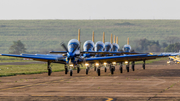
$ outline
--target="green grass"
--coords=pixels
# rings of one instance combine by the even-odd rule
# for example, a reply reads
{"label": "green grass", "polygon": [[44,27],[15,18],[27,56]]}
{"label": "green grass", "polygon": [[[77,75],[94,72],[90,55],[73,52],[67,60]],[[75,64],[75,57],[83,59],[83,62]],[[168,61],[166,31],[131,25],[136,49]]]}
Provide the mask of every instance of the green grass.
{"label": "green grass", "polygon": [[[11,76],[23,74],[37,74],[47,72],[47,64],[30,64],[26,65],[0,65],[0,70],[1,68],[0,73],[0,77],[5,76]],[[52,71],[54,72],[63,71],[64,69],[64,65],[60,64],[51,64],[53,65],[52,67]]]}
{"label": "green grass", "polygon": [[[19,75],[24,74],[22,75],[31,74],[36,74],[48,72],[47,69],[47,64],[29,64],[27,65],[0,65],[0,77],[5,76],[12,76]],[[52,72],[64,71],[64,66],[63,64],[59,64],[53,63],[51,64]],[[85,69],[84,65],[82,68],[81,66],[81,69]],[[34,79],[36,79],[35,77]]]}
{"label": "green grass", "polygon": [[[150,64],[154,62],[164,60],[168,60],[166,57],[164,58],[159,58],[150,60],[146,60],[145,62],[146,64]],[[134,63],[136,64],[143,64],[143,61],[138,61],[136,62]]]}
{"label": "green grass", "polygon": [[102,33],[105,32],[106,36],[105,41],[109,41],[111,32],[115,35],[119,36],[119,45],[122,47],[126,42],[127,37],[130,37],[130,43],[134,48],[134,40],[140,39],[142,38],[146,38],[150,40],[159,40],[160,42],[161,43],[167,41],[166,38],[171,36],[176,37],[180,37],[180,20],[0,20],[0,53],[8,53],[9,51],[9,47],[13,44],[12,41],[14,41],[21,40],[26,46],[28,52],[43,52],[52,50],[62,50],[62,47],[59,46],[60,42],[64,42],[67,43],[70,39],[77,38],[78,29],[80,28],[81,30],[81,41],[83,44],[85,40],[91,40],[91,37],[92,31],[95,31],[95,41],[103,40],[102,39]]}
{"label": "green grass", "polygon": [[36,62],[33,60],[23,60],[23,58],[10,57],[0,56],[0,63],[14,62]]}

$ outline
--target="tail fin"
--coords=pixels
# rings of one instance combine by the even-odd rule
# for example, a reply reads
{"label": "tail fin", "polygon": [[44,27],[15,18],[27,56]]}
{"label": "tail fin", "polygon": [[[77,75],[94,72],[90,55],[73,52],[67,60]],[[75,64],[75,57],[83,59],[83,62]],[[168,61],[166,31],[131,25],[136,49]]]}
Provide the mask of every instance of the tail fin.
{"label": "tail fin", "polygon": [[116,44],[118,44],[118,35],[116,38]]}
{"label": "tail fin", "polygon": [[78,40],[80,43],[80,29],[78,29]]}
{"label": "tail fin", "polygon": [[112,32],[111,34],[110,42],[112,45]]}
{"label": "tail fin", "polygon": [[92,40],[94,43],[94,32],[93,30],[92,36]]}
{"label": "tail fin", "polygon": [[127,40],[127,45],[129,45],[129,36]]}
{"label": "tail fin", "polygon": [[116,43],[115,40],[116,42],[116,38],[114,34],[114,41],[113,39],[114,42],[112,43]]}
{"label": "tail fin", "polygon": [[105,32],[103,32],[103,43],[105,43]]}

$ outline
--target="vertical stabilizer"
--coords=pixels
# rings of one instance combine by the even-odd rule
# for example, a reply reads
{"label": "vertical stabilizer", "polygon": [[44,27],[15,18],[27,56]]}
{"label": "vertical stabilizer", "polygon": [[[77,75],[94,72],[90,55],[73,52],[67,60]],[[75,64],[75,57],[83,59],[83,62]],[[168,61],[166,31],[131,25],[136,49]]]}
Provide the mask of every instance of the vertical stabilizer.
{"label": "vertical stabilizer", "polygon": [[115,43],[116,39],[115,34],[114,36],[113,43]]}
{"label": "vertical stabilizer", "polygon": [[105,42],[105,32],[103,32],[103,40],[102,40],[104,44]]}
{"label": "vertical stabilizer", "polygon": [[127,45],[129,45],[129,36],[127,40]]}
{"label": "vertical stabilizer", "polygon": [[93,30],[92,36],[92,40],[94,43],[94,32]]}
{"label": "vertical stabilizer", "polygon": [[116,44],[118,44],[118,35],[116,38]]}
{"label": "vertical stabilizer", "polygon": [[110,42],[112,45],[112,32],[111,34]]}
{"label": "vertical stabilizer", "polygon": [[80,29],[78,29],[78,40],[80,43]]}

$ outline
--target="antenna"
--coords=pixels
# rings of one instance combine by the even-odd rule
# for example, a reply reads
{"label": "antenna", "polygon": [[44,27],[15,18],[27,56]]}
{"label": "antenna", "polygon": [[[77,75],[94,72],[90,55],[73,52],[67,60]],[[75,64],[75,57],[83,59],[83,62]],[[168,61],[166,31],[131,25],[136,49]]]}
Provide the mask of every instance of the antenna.
{"label": "antenna", "polygon": [[127,40],[127,45],[129,45],[129,36]]}
{"label": "antenna", "polygon": [[112,32],[111,34],[110,42],[112,45]]}
{"label": "antenna", "polygon": [[116,38],[116,44],[118,44],[118,35]]}
{"label": "antenna", "polygon": [[103,43],[105,43],[105,32],[103,32]]}
{"label": "antenna", "polygon": [[115,34],[114,37],[113,43],[115,43],[116,39]]}
{"label": "antenna", "polygon": [[94,32],[93,30],[92,36],[92,40],[94,43]]}

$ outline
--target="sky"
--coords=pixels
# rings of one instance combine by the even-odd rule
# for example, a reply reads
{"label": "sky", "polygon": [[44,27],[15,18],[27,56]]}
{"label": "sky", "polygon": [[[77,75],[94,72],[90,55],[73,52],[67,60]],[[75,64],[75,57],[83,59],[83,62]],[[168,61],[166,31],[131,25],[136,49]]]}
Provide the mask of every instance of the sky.
{"label": "sky", "polygon": [[0,20],[9,20],[16,19],[14,20],[25,19],[62,19],[83,20],[104,19],[180,19],[180,0],[0,0]]}

